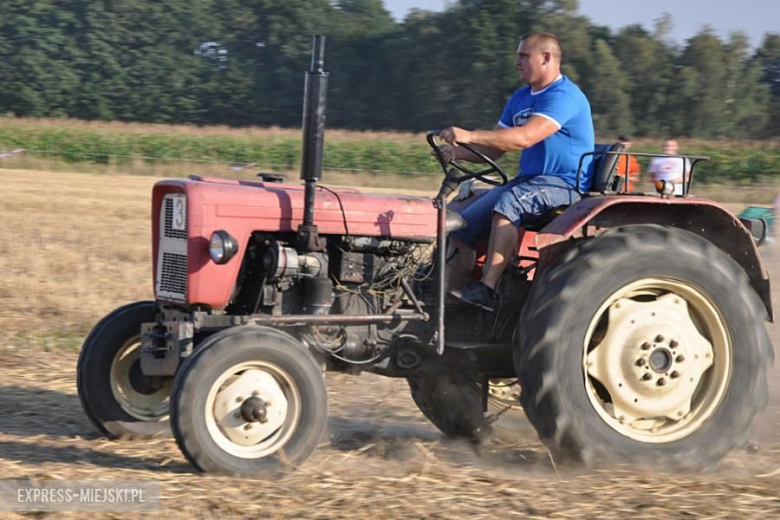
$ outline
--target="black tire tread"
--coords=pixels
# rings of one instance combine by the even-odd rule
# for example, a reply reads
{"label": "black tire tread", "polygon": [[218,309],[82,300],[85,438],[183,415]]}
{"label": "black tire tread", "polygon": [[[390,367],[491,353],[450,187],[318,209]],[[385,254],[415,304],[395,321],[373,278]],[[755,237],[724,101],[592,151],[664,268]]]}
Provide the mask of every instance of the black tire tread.
{"label": "black tire tread", "polygon": [[[640,252],[647,254],[664,249],[683,250],[698,257],[721,277],[737,281],[738,292],[732,297],[745,302],[746,319],[766,319],[766,310],[749,284],[746,274],[736,262],[703,238],[686,231],[654,225],[640,225],[614,229],[595,239],[586,241],[574,247],[566,254],[562,263],[541,274],[525,307],[520,323],[521,336],[515,350],[515,367],[523,387],[522,403],[527,415],[536,428],[542,441],[558,457],[582,461],[591,466],[610,461],[613,448],[607,444],[594,445],[592,439],[567,409],[557,388],[561,374],[557,373],[555,359],[567,327],[566,312],[576,301],[590,275],[612,264],[631,261]],[[673,460],[663,460],[665,470],[697,470],[715,466],[725,454],[748,441],[749,428],[737,430],[724,424],[723,434],[712,438],[708,442],[674,454]],[[764,410],[768,401],[766,370],[758,370],[741,413],[748,425],[756,414]],[[763,324],[759,323],[761,331],[756,330],[757,343],[755,347],[766,369],[775,361],[772,347]],[[651,467],[657,466],[657,460],[637,454],[633,460],[626,461],[624,453],[620,461],[637,463]]]}
{"label": "black tire tread", "polygon": [[[291,336],[275,329],[255,326],[242,326],[224,330],[206,339],[178,371],[174,380],[171,401],[171,426],[176,442],[184,456],[198,471],[260,477],[273,476],[304,461],[318,444],[326,427],[328,412],[327,391],[323,375],[317,362],[310,352]],[[302,427],[302,447],[294,452],[287,452],[246,463],[231,461],[232,455],[222,453],[226,457],[222,462],[202,444],[198,437],[199,424],[193,426],[191,404],[196,393],[202,389],[203,381],[210,379],[210,368],[233,351],[251,348],[241,340],[259,334],[267,341],[271,338],[270,348],[287,356],[300,366],[306,375],[307,383],[312,383],[314,401],[312,423]]]}
{"label": "black tire tread", "polygon": [[[92,329],[85,340],[78,358],[76,379],[78,396],[83,409],[89,420],[102,435],[114,439],[129,435],[136,437],[142,437],[158,435],[167,433],[167,422],[162,422],[150,424],[146,432],[128,430],[112,420],[111,428],[97,416],[101,415],[95,408],[92,384],[88,376],[87,372],[93,362],[93,357],[100,354],[99,349],[105,348],[102,341],[111,330],[126,320],[131,320],[139,323],[154,309],[155,301],[138,301],[119,307],[101,319]],[[136,421],[128,416],[126,416],[128,420]],[[108,376],[108,373],[100,375]]]}

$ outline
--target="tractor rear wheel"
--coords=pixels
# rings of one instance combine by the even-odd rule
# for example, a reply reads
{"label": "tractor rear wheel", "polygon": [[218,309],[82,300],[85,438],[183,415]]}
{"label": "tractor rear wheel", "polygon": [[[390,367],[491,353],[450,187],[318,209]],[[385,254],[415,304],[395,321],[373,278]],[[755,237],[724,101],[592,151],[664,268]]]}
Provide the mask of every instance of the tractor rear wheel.
{"label": "tractor rear wheel", "polygon": [[176,441],[186,458],[200,471],[251,476],[271,476],[302,463],[318,444],[326,427],[328,411],[327,392],[323,374],[316,360],[301,343],[288,334],[266,327],[248,326],[225,330],[207,339],[179,370],[173,384],[171,422]]}
{"label": "tractor rear wheel", "polygon": [[733,448],[746,444],[754,416],[767,406],[767,371],[774,359],[764,325],[766,312],[739,265],[703,238],[683,230],[651,225],[636,225],[613,230],[569,250],[560,264],[541,274],[522,315],[515,355],[516,369],[523,387],[522,404],[541,438],[554,454],[581,460],[591,465],[617,460],[668,471],[712,468]]}
{"label": "tractor rear wheel", "polygon": [[92,330],[85,341],[77,364],[77,388],[82,407],[90,420],[101,433],[112,438],[127,436],[146,437],[169,433],[168,416],[170,390],[172,378],[144,376],[140,368],[141,324],[156,321],[155,302],[143,301],[120,307],[102,319]]}

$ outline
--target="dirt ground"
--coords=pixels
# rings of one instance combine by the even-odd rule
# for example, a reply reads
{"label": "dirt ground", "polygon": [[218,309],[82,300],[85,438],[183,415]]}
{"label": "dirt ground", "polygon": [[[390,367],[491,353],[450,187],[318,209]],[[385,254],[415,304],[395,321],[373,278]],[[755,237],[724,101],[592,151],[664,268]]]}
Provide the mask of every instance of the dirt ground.
{"label": "dirt ground", "polygon": [[[530,437],[526,443],[508,446],[489,445],[478,448],[444,439],[417,410],[403,381],[364,376],[327,375],[331,407],[328,434],[308,462],[293,473],[272,481],[205,476],[194,473],[171,439],[109,441],[98,436],[80,408],[75,385],[75,368],[80,340],[98,318],[121,303],[151,297],[148,234],[150,188],[154,179],[0,170],[2,193],[0,237],[0,473],[3,479],[111,480],[160,482],[162,500],[158,515],[173,518],[228,516],[310,518],[474,518],[521,517],[654,518],[665,517],[748,518],[780,517],[780,380],[773,369],[770,407],[757,423],[754,438],[762,444],[759,453],[733,452],[715,473],[706,475],[650,474],[626,466],[600,471],[556,468],[539,442]],[[775,280],[780,280],[780,255],[776,248],[764,258]],[[780,344],[780,329],[769,326],[775,348]],[[79,517],[84,513],[51,513],[57,517]],[[774,303],[780,305],[778,282],[774,284]],[[103,513],[94,516],[128,517],[127,513]],[[0,518],[28,515],[0,512]]]}

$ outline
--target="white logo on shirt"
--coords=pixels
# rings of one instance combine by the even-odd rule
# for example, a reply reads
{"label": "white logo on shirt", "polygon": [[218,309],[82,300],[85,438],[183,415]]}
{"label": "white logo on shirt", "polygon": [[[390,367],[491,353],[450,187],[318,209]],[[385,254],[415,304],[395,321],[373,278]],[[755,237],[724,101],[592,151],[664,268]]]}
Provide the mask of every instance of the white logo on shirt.
{"label": "white logo on shirt", "polygon": [[534,115],[533,108],[526,108],[517,113],[513,117],[513,122],[514,126],[522,126]]}

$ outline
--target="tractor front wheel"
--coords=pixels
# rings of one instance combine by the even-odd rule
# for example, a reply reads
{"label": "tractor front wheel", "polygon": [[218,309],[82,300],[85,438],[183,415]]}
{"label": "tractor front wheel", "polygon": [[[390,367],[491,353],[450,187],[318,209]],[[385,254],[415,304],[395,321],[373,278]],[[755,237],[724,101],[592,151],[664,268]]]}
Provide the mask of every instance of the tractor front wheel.
{"label": "tractor front wheel", "polygon": [[765,311],[739,265],[705,239],[683,230],[647,225],[619,228],[571,249],[560,264],[541,274],[523,314],[515,355],[516,369],[523,385],[522,404],[544,443],[556,454],[579,459],[593,466],[609,461],[620,461],[668,471],[701,469],[715,466],[731,449],[746,444],[753,419],[767,405],[767,371],[774,358],[764,325]]}
{"label": "tractor front wheel", "polygon": [[144,376],[140,364],[141,342],[140,338],[141,324],[156,320],[154,301],[141,301],[121,307],[103,318],[93,329],[85,341],[77,364],[77,388],[82,407],[90,420],[101,433],[112,438],[127,436],[146,437],[169,433],[168,419],[170,390],[172,378]]}
{"label": "tractor front wheel", "polygon": [[171,413],[171,421],[175,439],[186,458],[200,471],[251,476],[270,476],[304,461],[318,444],[326,426],[328,411],[327,392],[323,375],[317,362],[301,343],[288,334],[265,327],[248,326],[231,329],[217,334],[204,341],[178,372],[173,387]]}

